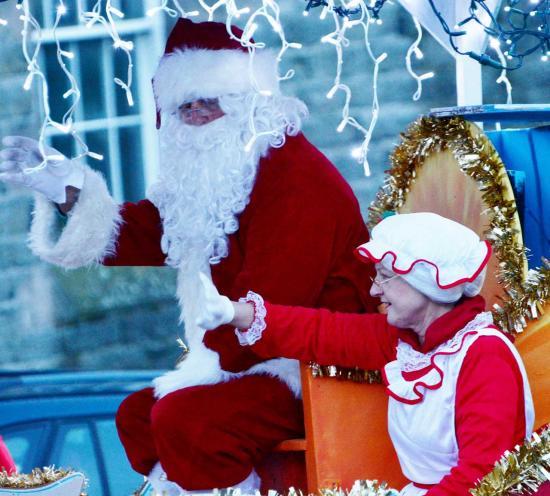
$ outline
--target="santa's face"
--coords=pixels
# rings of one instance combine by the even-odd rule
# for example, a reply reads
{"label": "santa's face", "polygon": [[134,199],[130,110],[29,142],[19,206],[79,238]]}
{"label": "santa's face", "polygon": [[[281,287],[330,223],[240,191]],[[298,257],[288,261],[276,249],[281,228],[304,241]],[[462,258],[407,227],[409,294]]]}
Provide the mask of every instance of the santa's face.
{"label": "santa's face", "polygon": [[192,126],[202,126],[210,123],[224,116],[225,112],[221,109],[218,98],[203,98],[183,103],[178,107],[177,114],[183,123]]}

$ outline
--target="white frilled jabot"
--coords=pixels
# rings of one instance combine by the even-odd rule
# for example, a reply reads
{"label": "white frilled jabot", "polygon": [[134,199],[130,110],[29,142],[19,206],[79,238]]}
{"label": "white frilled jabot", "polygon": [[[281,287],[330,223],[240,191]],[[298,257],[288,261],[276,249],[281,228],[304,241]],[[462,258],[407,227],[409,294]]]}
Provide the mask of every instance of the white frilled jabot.
{"label": "white frilled jabot", "polygon": [[398,214],[384,219],[372,229],[370,241],[358,247],[356,253],[360,258],[382,264],[386,269],[400,275],[413,287],[434,301],[445,303],[451,303],[459,300],[463,295],[474,296],[479,293],[483,284],[485,268],[491,255],[491,245],[486,241],[482,241],[475,232],[459,223],[433,213],[421,212],[420,213]]}

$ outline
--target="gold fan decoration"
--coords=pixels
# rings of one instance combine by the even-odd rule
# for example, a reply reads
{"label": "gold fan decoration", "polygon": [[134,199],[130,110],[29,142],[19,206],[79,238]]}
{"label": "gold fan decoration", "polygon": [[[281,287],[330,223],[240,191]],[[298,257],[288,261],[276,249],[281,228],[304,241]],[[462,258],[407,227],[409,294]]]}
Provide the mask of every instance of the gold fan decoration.
{"label": "gold fan decoration", "polygon": [[[527,326],[527,322],[544,313],[544,307],[550,298],[550,262],[543,260],[541,269],[527,272],[525,255],[513,193],[501,160],[487,137],[474,125],[461,118],[440,119],[423,117],[413,123],[402,136],[402,142],[397,146],[390,159],[392,166],[369,211],[368,225],[371,229],[389,212],[402,212],[413,211],[408,196],[424,166],[437,154],[448,155],[458,164],[457,173],[472,178],[480,192],[487,224],[484,235],[491,242],[496,256],[494,275],[504,294],[496,296],[499,302],[492,301],[495,323],[504,330],[511,333],[519,333]],[[437,212],[455,219],[457,210],[467,219],[469,197],[464,198],[449,198],[448,205],[449,212]],[[441,185],[439,190],[431,194],[449,194],[448,185]],[[456,201],[462,202],[457,208]]]}

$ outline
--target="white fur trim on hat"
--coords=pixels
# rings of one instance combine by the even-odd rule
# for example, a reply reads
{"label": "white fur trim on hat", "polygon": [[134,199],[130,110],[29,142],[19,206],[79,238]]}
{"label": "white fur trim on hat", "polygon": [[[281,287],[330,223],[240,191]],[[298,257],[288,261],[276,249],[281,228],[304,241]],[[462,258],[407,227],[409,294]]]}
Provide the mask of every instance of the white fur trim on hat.
{"label": "white fur trim on hat", "polygon": [[459,223],[430,212],[399,214],[386,218],[373,228],[371,240],[357,248],[358,256],[383,265],[387,269],[402,276],[413,287],[435,301],[448,303],[456,301],[464,294],[471,297],[479,293],[483,284],[485,269],[491,254],[490,244],[486,241],[481,241],[475,232]]}
{"label": "white fur trim on hat", "polygon": [[85,166],[85,176],[84,183],[77,202],[69,214],[67,223],[58,239],[54,239],[54,233],[57,217],[56,206],[42,195],[36,194],[35,205],[29,238],[29,245],[32,251],[43,260],[65,268],[76,268],[102,261],[105,257],[114,253],[120,225],[122,221],[119,211],[119,207],[110,195],[104,180],[100,174]]}
{"label": "white fur trim on hat", "polygon": [[161,111],[170,113],[176,110],[183,102],[198,98],[214,98],[225,94],[246,92],[256,89],[260,91],[269,91],[273,94],[279,94],[277,63],[276,56],[271,52],[266,50],[258,51],[252,56],[247,52],[235,49],[210,50],[202,49],[188,49],[175,51],[162,57],[153,79],[153,85],[158,107]]}

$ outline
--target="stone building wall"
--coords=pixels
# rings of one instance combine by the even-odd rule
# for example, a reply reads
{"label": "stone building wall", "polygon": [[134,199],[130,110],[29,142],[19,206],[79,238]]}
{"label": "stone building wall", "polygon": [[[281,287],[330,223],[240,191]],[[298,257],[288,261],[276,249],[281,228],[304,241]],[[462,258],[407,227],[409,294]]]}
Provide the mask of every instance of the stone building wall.
{"label": "stone building wall", "polygon": [[[0,183],[0,336],[4,345],[0,360],[0,368],[169,368],[178,354],[174,339],[183,332],[178,326],[178,313],[175,297],[175,273],[169,268],[99,268],[63,271],[41,263],[26,248],[26,235],[29,225],[33,199],[25,191],[5,187]],[[295,78],[283,84],[284,93],[296,95],[307,103],[311,115],[305,126],[306,135],[337,165],[354,189],[365,212],[388,166],[388,154],[407,125],[432,107],[449,106],[455,104],[454,63],[450,55],[426,34],[421,46],[426,57],[414,63],[417,72],[435,71],[436,77],[425,82],[423,97],[415,103],[411,97],[417,87],[405,70],[404,56],[415,34],[409,15],[398,4],[386,4],[383,13],[384,24],[372,28],[372,47],[377,54],[388,52],[388,59],[381,66],[379,85],[380,119],[374,134],[369,157],[373,173],[370,178],[365,178],[361,168],[350,155],[351,149],[362,142],[361,134],[348,127],[343,133],[336,133],[343,101],[341,94],[329,101],[325,96],[332,84],[336,68],[334,47],[318,42],[329,29],[330,19],[320,21],[316,10],[306,19],[301,14],[302,4],[294,0],[280,0],[287,39],[305,44],[301,51],[291,51],[285,59],[283,70],[293,67],[296,71]],[[0,28],[0,135],[17,134],[36,136],[39,124],[39,112],[36,95],[22,90],[25,68],[18,39],[20,28],[11,2],[0,4],[0,17],[9,19],[8,26]],[[353,89],[351,113],[368,125],[371,108],[372,67],[357,36],[344,54],[343,81]],[[526,62],[526,67],[511,75],[517,103],[541,103],[550,101],[549,70],[536,59]],[[486,102],[505,102],[504,90],[493,82],[499,74],[487,69],[484,74]],[[260,30],[257,36],[273,42],[274,38]]]}

